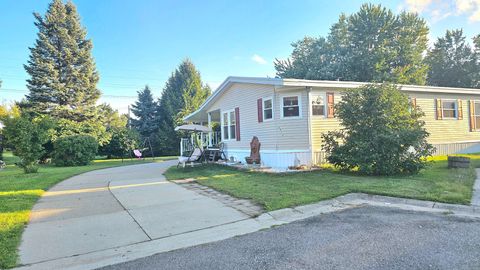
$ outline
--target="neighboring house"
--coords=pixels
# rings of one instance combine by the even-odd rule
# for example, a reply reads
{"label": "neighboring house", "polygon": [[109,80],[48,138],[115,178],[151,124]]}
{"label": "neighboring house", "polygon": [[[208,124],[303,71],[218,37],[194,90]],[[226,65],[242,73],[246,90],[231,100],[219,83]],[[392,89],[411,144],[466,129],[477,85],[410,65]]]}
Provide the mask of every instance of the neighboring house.
{"label": "neighboring house", "polygon": [[[367,83],[334,81],[321,81],[272,78],[228,77],[197,111],[185,117],[185,121],[212,125],[215,122],[219,122],[221,127],[221,138],[225,145],[226,155],[244,163],[245,157],[249,155],[250,148],[249,144],[253,136],[257,136],[261,144],[261,157],[263,165],[277,168],[286,168],[293,165],[311,165],[325,162],[325,156],[322,150],[322,133],[340,128],[339,120],[334,116],[334,104],[341,100],[342,92],[365,85]],[[480,152],[480,89],[474,89],[399,85],[402,91],[408,95],[413,103],[420,107],[425,114],[426,129],[430,132],[429,142],[437,148],[436,154]]]}

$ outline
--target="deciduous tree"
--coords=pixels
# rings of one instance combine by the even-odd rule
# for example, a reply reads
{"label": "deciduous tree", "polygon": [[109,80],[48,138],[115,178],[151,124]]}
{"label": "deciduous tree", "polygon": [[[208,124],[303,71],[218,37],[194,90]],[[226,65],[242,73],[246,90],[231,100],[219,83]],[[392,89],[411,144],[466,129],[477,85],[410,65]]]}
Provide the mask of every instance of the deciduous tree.
{"label": "deciduous tree", "polygon": [[423,61],[423,55],[427,48],[427,42],[428,28],[425,21],[416,14],[405,12],[396,15],[390,10],[380,5],[364,4],[357,13],[347,16],[342,14],[338,22],[333,25],[327,38],[311,38],[307,37],[300,41],[293,43],[294,49],[289,60],[276,60],[274,64],[279,77],[292,78],[328,80],[346,80],[368,82],[380,82],[384,81],[399,83],[425,84],[427,67]]}

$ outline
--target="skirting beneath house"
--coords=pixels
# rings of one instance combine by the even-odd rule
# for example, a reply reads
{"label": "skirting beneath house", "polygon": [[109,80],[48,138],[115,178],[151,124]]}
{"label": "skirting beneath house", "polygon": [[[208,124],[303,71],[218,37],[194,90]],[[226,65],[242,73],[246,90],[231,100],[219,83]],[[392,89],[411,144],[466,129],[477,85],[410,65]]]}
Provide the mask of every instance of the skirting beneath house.
{"label": "skirting beneath house", "polygon": [[[286,169],[290,166],[306,165],[309,166],[312,164],[309,150],[262,150],[260,151],[262,166],[271,167],[275,169]],[[237,149],[231,149],[226,151],[227,158],[231,159],[233,157],[234,161],[239,161],[245,164],[245,157],[249,156],[250,152],[249,150]]]}
{"label": "skirting beneath house", "polygon": [[[314,165],[318,165],[327,163],[325,152],[321,151],[315,151],[312,158],[309,150],[261,150],[260,153],[261,154],[262,166],[271,167],[275,169],[286,169],[291,166],[305,165],[309,166]],[[452,143],[432,144],[436,149],[433,155],[463,154],[470,153],[476,153],[480,152],[480,141],[476,142],[464,142]],[[249,156],[250,151],[243,149],[233,149],[225,151],[228,159],[234,159],[234,161],[239,161],[245,164],[245,157]]]}
{"label": "skirting beneath house", "polygon": [[457,154],[476,153],[480,152],[480,141],[475,141],[477,142],[463,142],[451,143],[433,144],[433,145],[436,149],[434,155],[440,155]]}

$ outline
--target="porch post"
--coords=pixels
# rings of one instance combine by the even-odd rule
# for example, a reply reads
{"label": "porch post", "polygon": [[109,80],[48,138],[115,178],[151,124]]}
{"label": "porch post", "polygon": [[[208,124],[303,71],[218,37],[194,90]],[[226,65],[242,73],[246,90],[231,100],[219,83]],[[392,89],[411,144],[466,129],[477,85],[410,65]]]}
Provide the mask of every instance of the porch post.
{"label": "porch post", "polygon": [[[208,146],[211,147],[212,145],[212,132],[211,130],[208,134]],[[207,114],[208,122],[208,126],[209,128],[213,127],[211,125],[211,113],[209,112]]]}

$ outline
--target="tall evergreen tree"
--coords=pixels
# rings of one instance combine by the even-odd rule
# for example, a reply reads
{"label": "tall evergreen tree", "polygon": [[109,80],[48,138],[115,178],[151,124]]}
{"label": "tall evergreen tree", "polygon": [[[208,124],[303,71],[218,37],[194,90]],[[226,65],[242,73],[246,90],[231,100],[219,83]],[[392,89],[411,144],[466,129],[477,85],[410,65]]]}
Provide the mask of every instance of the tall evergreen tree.
{"label": "tall evergreen tree", "polygon": [[444,37],[440,37],[435,43],[433,49],[429,52],[426,60],[430,67],[428,75],[428,84],[437,86],[454,87],[475,87],[476,68],[474,53],[467,42],[462,30],[447,30],[447,31]]}
{"label": "tall evergreen tree", "polygon": [[140,135],[143,139],[147,138],[151,138],[155,131],[157,130],[158,126],[156,119],[156,113],[157,105],[153,98],[152,92],[147,85],[143,90],[138,92],[138,100],[132,106],[131,110],[135,117],[131,119],[131,125]]}
{"label": "tall evergreen tree", "polygon": [[364,81],[362,82],[385,81],[399,83],[425,84],[427,67],[423,62],[423,55],[427,48],[427,42],[428,28],[425,21],[416,14],[404,12],[398,15],[380,5],[363,4],[358,12],[349,16],[341,15],[338,22],[333,25],[327,38],[306,38],[293,44],[294,49],[289,60],[276,60],[274,64],[277,71],[277,76],[306,79],[343,80]]}
{"label": "tall evergreen tree", "polygon": [[475,67],[476,71],[475,72],[476,76],[475,77],[475,81],[473,86],[477,88],[480,88],[480,34],[473,38],[474,46]]}
{"label": "tall evergreen tree", "polygon": [[91,52],[93,46],[91,40],[86,38],[86,29],[81,25],[79,15],[74,4],[70,1],[65,4],[60,0],[53,0],[43,18],[39,13],[34,13],[35,25],[38,29],[37,39],[34,47],[30,48],[31,56],[25,68],[30,77],[27,81],[29,93],[23,106],[32,112],[40,114],[48,114],[56,118],[62,118],[75,121],[82,121],[94,118],[95,105],[101,93],[96,86],[99,78]]}
{"label": "tall evergreen tree", "polygon": [[158,136],[155,143],[161,154],[177,154],[179,150],[179,136],[174,130],[175,127],[183,122],[183,117],[197,109],[200,105],[210,94],[210,88],[202,83],[200,74],[192,62],[188,59],[185,59],[172,74],[168,80],[162,94],[157,112],[157,119],[159,119],[159,129]]}

